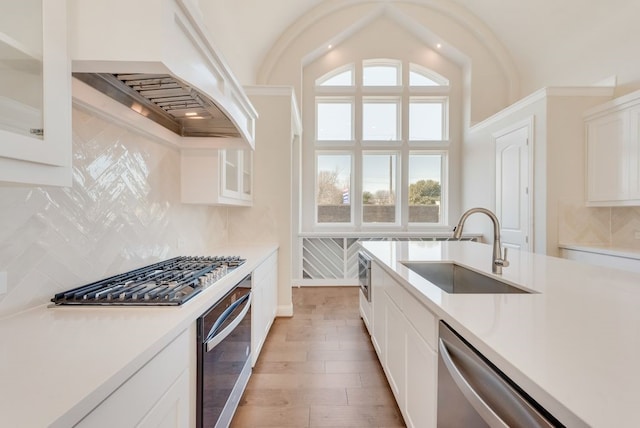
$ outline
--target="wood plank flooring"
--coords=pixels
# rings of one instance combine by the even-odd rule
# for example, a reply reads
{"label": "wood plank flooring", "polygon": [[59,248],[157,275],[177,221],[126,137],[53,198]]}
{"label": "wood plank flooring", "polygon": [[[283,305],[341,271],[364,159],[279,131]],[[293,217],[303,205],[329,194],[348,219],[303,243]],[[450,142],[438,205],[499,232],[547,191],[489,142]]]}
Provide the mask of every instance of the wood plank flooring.
{"label": "wood plank flooring", "polygon": [[405,427],[404,422],[359,314],[358,303],[359,287],[304,287],[293,289],[294,316],[290,318],[277,318],[272,327],[231,425],[237,428],[290,427]]}

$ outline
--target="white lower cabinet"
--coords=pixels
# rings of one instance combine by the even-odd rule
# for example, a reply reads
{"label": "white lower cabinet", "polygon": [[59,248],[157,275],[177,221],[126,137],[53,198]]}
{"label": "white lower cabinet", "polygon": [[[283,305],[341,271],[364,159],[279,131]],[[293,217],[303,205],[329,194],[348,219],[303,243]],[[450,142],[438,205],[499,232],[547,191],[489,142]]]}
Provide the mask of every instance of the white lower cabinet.
{"label": "white lower cabinet", "polygon": [[386,310],[386,336],[387,334],[386,343],[387,348],[386,357],[386,366],[387,378],[398,403],[401,408],[405,398],[405,383],[406,375],[405,371],[406,347],[405,333],[407,326],[406,321],[400,309],[395,305],[391,299],[387,299]]}
{"label": "white lower cabinet", "polygon": [[276,315],[277,307],[278,271],[278,256],[276,251],[259,266],[253,271],[252,286],[251,339],[252,367],[256,362],[259,354]]}
{"label": "white lower cabinet", "polygon": [[371,339],[380,361],[384,368],[386,361],[386,308],[388,298],[384,290],[383,282],[385,273],[378,264],[372,262],[371,271],[372,313],[372,320]]}
{"label": "white lower cabinet", "polygon": [[192,346],[188,329],[169,344],[76,425],[82,428],[143,427],[185,428],[190,425],[191,413],[190,353],[188,351]]}
{"label": "white lower cabinet", "polygon": [[436,426],[437,392],[437,352],[436,348],[437,328],[437,317],[408,292],[405,288],[388,275],[375,261],[372,265],[372,280],[373,328],[372,340],[398,405],[408,427],[427,428]]}
{"label": "white lower cabinet", "polygon": [[406,389],[407,393],[403,413],[408,427],[436,427],[437,395],[437,371],[438,355],[417,332],[412,326],[407,326],[406,336],[406,364],[407,380]]}

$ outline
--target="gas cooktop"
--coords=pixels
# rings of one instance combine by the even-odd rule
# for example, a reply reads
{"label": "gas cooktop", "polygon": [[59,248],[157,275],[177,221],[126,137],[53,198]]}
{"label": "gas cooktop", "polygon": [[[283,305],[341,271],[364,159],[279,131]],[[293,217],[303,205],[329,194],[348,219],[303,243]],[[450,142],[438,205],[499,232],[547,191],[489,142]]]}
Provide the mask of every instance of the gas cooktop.
{"label": "gas cooktop", "polygon": [[155,306],[180,305],[187,301],[234,269],[243,264],[245,260],[237,256],[193,257],[177,257],[84,285],[55,295],[51,300],[57,305],[124,305]]}

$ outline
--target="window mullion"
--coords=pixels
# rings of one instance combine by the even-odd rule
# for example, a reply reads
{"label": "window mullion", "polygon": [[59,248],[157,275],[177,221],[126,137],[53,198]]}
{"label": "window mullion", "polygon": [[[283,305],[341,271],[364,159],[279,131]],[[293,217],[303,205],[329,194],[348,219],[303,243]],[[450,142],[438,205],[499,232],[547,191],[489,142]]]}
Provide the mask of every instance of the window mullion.
{"label": "window mullion", "polygon": [[400,212],[400,223],[402,230],[406,231],[408,229],[409,219],[409,171],[409,152],[408,145],[404,144],[403,145],[400,155],[401,160],[399,168],[400,168],[400,187],[401,191]]}
{"label": "window mullion", "polygon": [[354,213],[354,225],[357,231],[362,229],[363,203],[363,161],[362,163],[363,151],[361,145],[357,144],[356,145],[353,152],[354,160],[353,189],[352,206]]}

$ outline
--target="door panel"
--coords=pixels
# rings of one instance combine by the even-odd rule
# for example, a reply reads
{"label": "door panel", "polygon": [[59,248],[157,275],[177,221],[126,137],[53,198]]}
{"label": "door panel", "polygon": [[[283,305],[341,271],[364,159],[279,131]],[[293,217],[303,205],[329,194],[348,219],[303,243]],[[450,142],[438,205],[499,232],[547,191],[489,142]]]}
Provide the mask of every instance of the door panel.
{"label": "door panel", "polygon": [[531,190],[529,182],[530,168],[530,155],[529,138],[531,125],[528,123],[521,126],[509,129],[495,135],[496,151],[496,212],[501,224],[501,237],[503,246],[529,251],[531,247],[530,214],[531,210],[530,201],[530,194]]}

